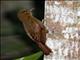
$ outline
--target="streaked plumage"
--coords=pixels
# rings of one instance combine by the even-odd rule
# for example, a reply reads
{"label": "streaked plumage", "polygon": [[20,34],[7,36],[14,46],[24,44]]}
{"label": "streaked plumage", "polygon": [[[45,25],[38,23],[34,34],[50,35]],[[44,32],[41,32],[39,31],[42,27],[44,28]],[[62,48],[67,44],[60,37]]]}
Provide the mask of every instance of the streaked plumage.
{"label": "streaked plumage", "polygon": [[47,47],[45,43],[46,41],[46,33],[47,29],[46,31],[44,24],[43,26],[42,22],[37,19],[38,18],[33,17],[31,11],[29,11],[25,9],[24,9],[20,11],[19,10],[18,16],[19,20],[23,23],[24,28],[28,36],[40,47],[45,55],[47,55],[51,53],[51,49]]}

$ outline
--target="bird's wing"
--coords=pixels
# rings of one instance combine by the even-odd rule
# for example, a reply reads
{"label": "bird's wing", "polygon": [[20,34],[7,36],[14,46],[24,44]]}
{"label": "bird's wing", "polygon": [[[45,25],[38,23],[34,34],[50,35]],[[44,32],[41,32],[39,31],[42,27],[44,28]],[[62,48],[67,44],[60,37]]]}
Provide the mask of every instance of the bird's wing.
{"label": "bird's wing", "polygon": [[41,38],[41,29],[40,25],[36,23],[34,26],[36,27],[33,29],[33,34],[32,35],[34,40],[37,40],[35,41],[40,42]]}
{"label": "bird's wing", "polygon": [[[36,24],[37,22],[40,28],[39,30],[40,30],[40,42],[42,42],[44,45],[46,41],[46,33],[48,33],[48,31],[44,25],[41,21],[34,17],[34,19],[36,22]],[[38,32],[39,32],[39,31],[38,31]]]}
{"label": "bird's wing", "polygon": [[41,32],[40,40],[44,45],[46,41],[46,33],[45,29],[42,29]]}
{"label": "bird's wing", "polygon": [[[25,30],[27,34],[32,40],[36,42],[37,40],[37,42],[40,41],[40,27],[39,29],[37,24],[35,25],[29,26],[31,25],[27,25],[23,23],[24,27]],[[34,28],[34,26],[35,26],[35,27]]]}
{"label": "bird's wing", "polygon": [[46,34],[44,29],[43,27],[42,29],[40,25],[36,23],[37,24],[32,25],[33,27],[26,28],[28,27],[24,24],[25,32],[26,30],[27,34],[33,41],[38,42],[43,42],[41,43],[45,44],[46,38]]}
{"label": "bird's wing", "polygon": [[45,44],[46,40],[46,33],[45,28],[41,27],[41,25],[40,24],[36,24],[35,26],[34,33],[34,39],[44,44]]}

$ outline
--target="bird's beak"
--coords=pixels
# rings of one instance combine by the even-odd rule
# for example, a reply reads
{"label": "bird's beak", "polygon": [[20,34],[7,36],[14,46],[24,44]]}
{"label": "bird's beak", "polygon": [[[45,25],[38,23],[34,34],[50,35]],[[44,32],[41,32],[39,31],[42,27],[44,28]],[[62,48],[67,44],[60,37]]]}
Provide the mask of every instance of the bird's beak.
{"label": "bird's beak", "polygon": [[29,10],[32,12],[35,8],[33,8]]}

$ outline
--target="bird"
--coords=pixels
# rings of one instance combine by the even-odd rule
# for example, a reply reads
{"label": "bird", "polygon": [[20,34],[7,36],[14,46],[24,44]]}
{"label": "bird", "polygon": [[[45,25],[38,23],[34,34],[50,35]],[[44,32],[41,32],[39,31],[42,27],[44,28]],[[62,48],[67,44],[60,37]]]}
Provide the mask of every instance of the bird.
{"label": "bird", "polygon": [[21,9],[23,10],[20,10],[17,14],[18,19],[20,20],[23,26],[26,33],[30,38],[30,39],[36,43],[34,44],[38,44],[37,45],[42,51],[44,55],[48,55],[52,52],[50,48],[46,45],[46,33],[48,33],[47,29],[46,28],[42,22],[40,20],[33,16],[31,10],[25,9]]}

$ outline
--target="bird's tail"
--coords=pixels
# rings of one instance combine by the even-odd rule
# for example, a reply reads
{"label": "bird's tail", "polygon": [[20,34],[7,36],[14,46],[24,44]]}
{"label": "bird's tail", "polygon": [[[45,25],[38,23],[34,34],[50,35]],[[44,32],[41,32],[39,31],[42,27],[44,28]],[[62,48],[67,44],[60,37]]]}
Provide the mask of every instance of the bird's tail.
{"label": "bird's tail", "polygon": [[38,44],[39,46],[42,50],[45,55],[49,55],[52,51],[51,50],[47,45],[43,44],[40,42]]}

